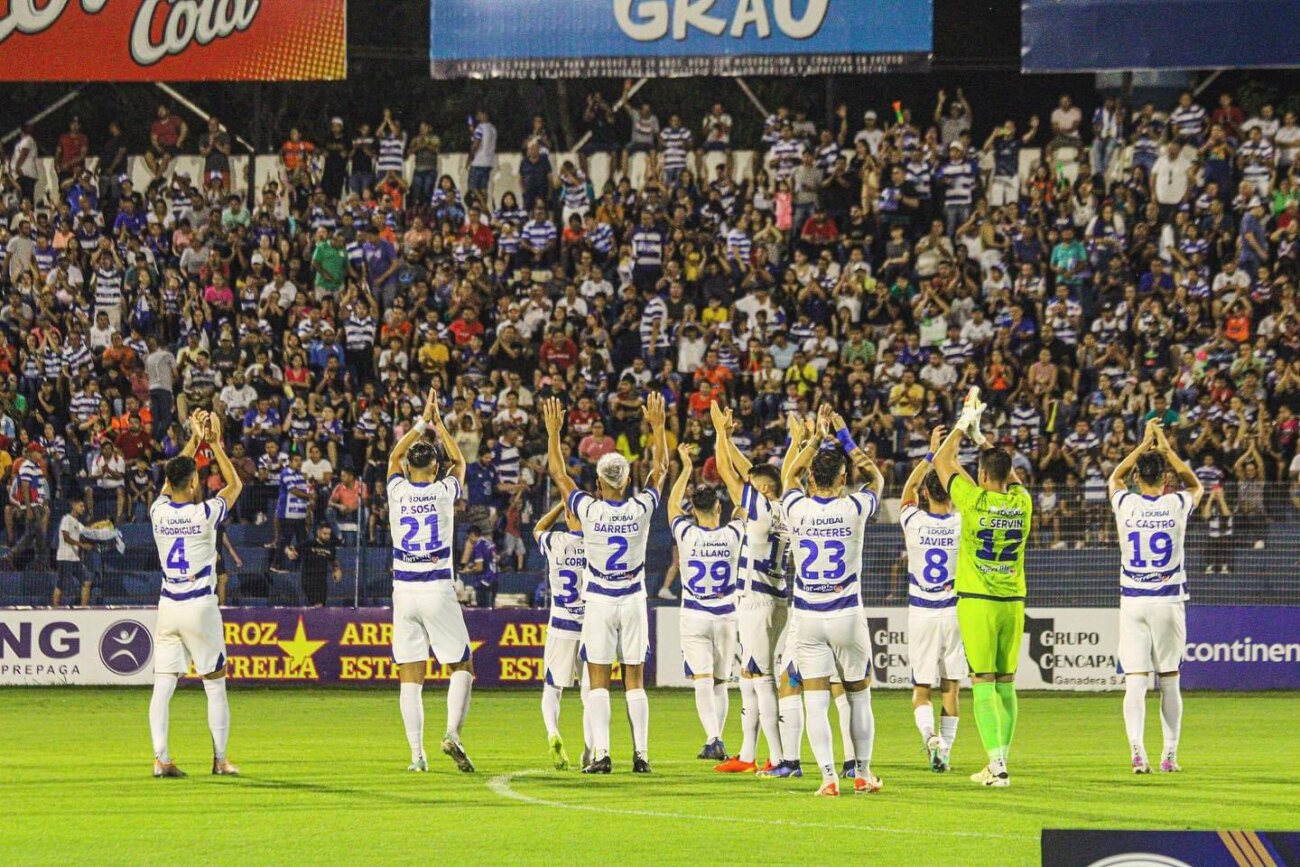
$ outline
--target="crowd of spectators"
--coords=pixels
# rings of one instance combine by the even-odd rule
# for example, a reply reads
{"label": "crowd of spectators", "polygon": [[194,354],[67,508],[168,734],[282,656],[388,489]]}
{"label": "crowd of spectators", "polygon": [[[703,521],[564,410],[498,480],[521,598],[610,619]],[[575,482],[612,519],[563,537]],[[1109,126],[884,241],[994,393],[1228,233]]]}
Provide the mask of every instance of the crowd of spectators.
{"label": "crowd of spectators", "polygon": [[[470,465],[462,523],[475,531],[458,556],[489,592],[495,570],[523,568],[525,527],[543,503],[545,441],[536,401],[557,394],[569,405],[567,455],[580,484],[591,485],[599,456],[617,449],[639,466],[648,436],[641,409],[651,389],[668,398],[671,440],[694,445],[700,484],[717,484],[707,420],[712,401],[733,408],[739,446],[760,461],[780,457],[786,414],[832,403],[885,470],[893,493],[968,386],[982,387],[992,427],[1038,495],[1042,544],[1066,545],[1062,517],[1085,515],[1090,535],[1104,534],[1105,477],[1156,416],[1212,489],[1204,513],[1213,523],[1262,512],[1262,480],[1286,481],[1300,471],[1300,317],[1295,300],[1300,261],[1300,130],[1294,114],[1264,106],[1250,118],[1225,94],[1208,110],[1186,93],[1172,106],[1129,106],[1109,96],[1089,119],[1064,95],[1046,121],[980,117],[959,88],[923,111],[897,104],[864,111],[860,127],[842,105],[830,127],[783,107],[767,119],[761,141],[733,141],[731,117],[721,104],[697,121],[613,94],[590,94],[585,108],[590,137],[574,160],[560,154],[541,116],[521,145],[520,190],[494,188],[499,133],[485,111],[474,116],[467,177],[439,173],[441,139],[427,122],[406,127],[387,110],[377,124],[333,118],[316,140],[293,128],[281,148],[282,178],[245,197],[232,193],[230,136],[215,117],[195,131],[167,106],[159,107],[144,155],[129,155],[117,123],[92,142],[74,119],[57,138],[26,129],[4,156],[0,193],[0,465],[8,490],[5,530],[12,545],[25,525],[48,526],[49,503],[81,499],[89,519],[141,520],[163,462],[185,444],[185,417],[197,407],[222,414],[234,464],[248,491],[233,520],[274,525],[273,558],[316,537],[319,525],[387,545],[384,466],[392,443],[414,422],[430,384]],[[59,185],[36,201],[37,156],[53,154]],[[591,156],[610,154],[615,174],[597,189],[587,174]],[[180,152],[203,157],[198,179],[175,169]],[[142,158],[152,181],[138,190],[124,169]],[[628,162],[644,154],[644,180],[633,186]],[[753,171],[738,170],[738,150],[757,151]],[[1041,155],[1022,175],[1022,148]]]}

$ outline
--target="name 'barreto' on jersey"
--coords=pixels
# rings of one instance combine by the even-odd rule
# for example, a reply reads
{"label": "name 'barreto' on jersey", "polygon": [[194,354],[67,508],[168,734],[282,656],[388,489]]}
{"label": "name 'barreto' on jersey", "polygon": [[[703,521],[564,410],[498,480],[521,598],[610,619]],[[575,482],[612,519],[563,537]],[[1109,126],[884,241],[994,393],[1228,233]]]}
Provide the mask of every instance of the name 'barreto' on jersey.
{"label": "name 'barreto' on jersey", "polygon": [[572,491],[568,500],[568,508],[580,519],[585,544],[586,564],[583,571],[584,593],[616,599],[645,596],[645,554],[652,516],[660,501],[660,495],[653,487],[647,487],[631,498],[621,501],[602,501],[581,490]]}

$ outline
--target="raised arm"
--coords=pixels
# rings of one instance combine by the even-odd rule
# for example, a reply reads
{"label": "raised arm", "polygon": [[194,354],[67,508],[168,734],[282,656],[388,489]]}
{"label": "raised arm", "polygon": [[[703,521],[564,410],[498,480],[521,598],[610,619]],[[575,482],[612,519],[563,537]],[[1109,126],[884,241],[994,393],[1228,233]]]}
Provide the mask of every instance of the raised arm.
{"label": "raised arm", "polygon": [[577,486],[568,474],[562,453],[560,440],[564,417],[563,406],[558,398],[552,397],[542,401],[543,414],[548,436],[548,471],[566,503]]}
{"label": "raised arm", "polygon": [[1192,504],[1193,510],[1201,501],[1205,492],[1204,486],[1200,479],[1186,462],[1178,456],[1169,442],[1160,424],[1155,422],[1155,435],[1158,449],[1164,456],[1192,498]]}
{"label": "raised arm", "polygon": [[1126,456],[1115,468],[1108,481],[1108,495],[1113,497],[1117,492],[1128,489],[1128,479],[1141,455],[1157,445],[1156,432],[1157,422],[1152,418],[1147,423],[1142,441],[1129,452]]}
{"label": "raised arm", "polygon": [[540,543],[541,536],[550,530],[560,518],[564,512],[565,506],[565,502],[560,502],[555,505],[537,521],[533,529],[533,533],[534,539]]}
{"label": "raised arm", "polygon": [[685,511],[681,505],[686,493],[693,471],[690,451],[691,447],[685,443],[678,446],[678,454],[682,464],[682,470],[675,481],[667,501],[667,514],[670,527],[676,519],[685,515]]}
{"label": "raised arm", "polygon": [[915,504],[919,502],[918,490],[924,478],[933,466],[933,460],[944,439],[945,430],[942,425],[935,428],[932,432],[929,454],[915,465],[905,482],[902,490],[901,499],[903,505]]}
{"label": "raised arm", "polygon": [[207,424],[207,440],[213,452],[214,458],[226,484],[217,495],[224,501],[228,512],[234,506],[243,489],[243,483],[226,452],[221,427],[221,419],[217,413],[208,413],[206,418]]}
{"label": "raised arm", "polygon": [[454,438],[447,428],[441,415],[437,410],[436,392],[431,388],[425,411],[425,416],[431,419],[435,431],[450,465],[449,474],[457,479],[459,485],[463,491],[467,470],[467,463],[459,447]]}
{"label": "raised arm", "polygon": [[955,427],[946,436],[939,448],[935,453],[934,468],[945,490],[950,489],[952,477],[959,475],[974,485],[974,481],[961,465],[957,457],[958,446],[964,434],[960,428]]}
{"label": "raised arm", "polygon": [[422,438],[434,414],[435,395],[431,389],[425,409],[421,417],[398,441],[394,446],[389,457],[386,478],[390,479],[402,473],[402,461],[411,447]]}
{"label": "raised arm", "polygon": [[[206,429],[208,412],[201,410],[195,410],[190,417],[190,437],[180,452],[180,456],[193,457],[197,450]],[[165,481],[161,491],[162,496],[171,496],[170,483]]]}
{"label": "raised arm", "polygon": [[732,503],[736,505],[740,505],[744,482],[733,463],[731,452],[733,445],[730,440],[729,421],[717,403],[712,403],[710,407],[712,420],[716,437],[715,457],[717,470],[725,485]]}
{"label": "raised arm", "polygon": [[[791,446],[787,451],[787,459],[790,453],[795,452],[795,457],[782,467],[783,491],[803,490],[799,480],[803,473],[811,463],[819,448],[820,440],[815,422],[810,423],[806,428],[792,413],[790,425],[792,432]],[[801,433],[803,438],[796,438],[796,432]],[[796,453],[796,443],[800,444]]]}
{"label": "raised arm", "polygon": [[649,394],[643,411],[652,428],[655,458],[648,481],[651,487],[661,491],[667,478],[670,464],[665,425],[666,421],[665,399],[660,392],[656,391]]}

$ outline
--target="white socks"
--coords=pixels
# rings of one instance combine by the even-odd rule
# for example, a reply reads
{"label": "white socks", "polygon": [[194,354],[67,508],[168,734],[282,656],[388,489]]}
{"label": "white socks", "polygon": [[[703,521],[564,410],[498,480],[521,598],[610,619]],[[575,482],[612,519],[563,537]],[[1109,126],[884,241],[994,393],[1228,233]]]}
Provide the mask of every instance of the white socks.
{"label": "white socks", "polygon": [[400,686],[399,704],[411,754],[412,763],[424,758],[423,738],[424,722],[424,709],[422,699],[423,684],[402,682]]}
{"label": "white socks", "polygon": [[[698,678],[693,681],[697,714],[706,736],[706,741],[711,741],[721,736],[717,727],[718,715],[715,703],[715,693],[713,687],[712,678]],[[627,696],[629,708],[629,717],[631,714],[631,691]]]}
{"label": "white socks", "polygon": [[780,743],[784,760],[794,762],[800,762],[805,722],[803,702],[801,695],[797,694],[780,698],[778,702],[779,714]]}
{"label": "white socks", "polygon": [[870,764],[874,743],[875,723],[871,700],[871,688],[867,688],[857,692],[845,692],[850,706],[850,718],[855,760],[855,775],[860,778],[871,779]]}
{"label": "white socks", "polygon": [[742,744],[738,758],[742,762],[751,763],[755,762],[761,713],[758,702],[754,678],[741,677],[739,683],[742,700]]}
{"label": "white socks", "polygon": [[585,670],[584,670],[580,683],[580,697],[583,707],[582,715],[584,738],[584,746],[587,751],[592,750],[592,725],[590,716],[587,712],[586,708],[588,697],[590,693],[590,683],[589,678]]}
{"label": "white socks", "polygon": [[807,711],[807,734],[814,758],[822,774],[823,781],[833,780],[837,779],[829,718],[830,694],[828,690],[805,690],[804,695]]}
{"label": "white socks", "polygon": [[563,689],[548,684],[543,684],[541,706],[544,723],[549,737],[559,736],[560,703]]}
{"label": "white socks", "polygon": [[1145,718],[1146,714],[1145,701],[1149,675],[1145,674],[1127,675],[1125,679],[1125,694],[1123,702],[1123,711],[1127,735],[1132,751],[1145,756],[1144,738]]}
{"label": "white socks", "polygon": [[149,720],[155,758],[160,762],[167,763],[171,761],[168,749],[169,714],[169,702],[177,686],[178,678],[171,674],[156,674],[154,688],[149,710]]}
{"label": "white socks", "polygon": [[[648,698],[645,690],[641,688],[626,691],[627,712],[631,726],[634,749],[635,753],[645,755],[648,751],[649,711]],[[704,682],[711,685],[711,679]],[[714,720],[716,724],[716,715]]]}
{"label": "white socks", "polygon": [[717,722],[718,736],[720,739],[725,731],[726,722],[729,714],[729,705],[730,699],[728,685],[725,683],[720,684],[714,683],[714,702],[717,715]]}
{"label": "white socks", "polygon": [[934,710],[933,705],[929,702],[926,703],[913,709],[915,724],[923,740],[927,740],[935,734],[934,717]]}
{"label": "white socks", "polygon": [[450,677],[447,698],[447,724],[446,733],[454,740],[459,740],[460,731],[468,714],[473,676],[469,671],[454,671]]}
{"label": "white socks", "polygon": [[851,712],[846,692],[834,698],[836,707],[845,762],[851,762],[855,760],[855,753],[851,725]]}
{"label": "white socks", "polygon": [[751,680],[757,702],[757,718],[756,725],[761,728],[768,747],[768,756],[774,765],[779,764],[784,760],[784,746],[779,719],[778,703],[774,682],[772,676],[761,676]]}
{"label": "white socks", "polygon": [[585,705],[585,713],[590,723],[591,747],[593,758],[600,758],[608,755],[610,747],[610,727],[611,711],[609,689],[594,688],[589,691]]}
{"label": "white socks", "polygon": [[955,741],[957,735],[959,720],[959,716],[951,716],[941,715],[939,723],[940,729],[940,736],[945,750],[951,750]]}
{"label": "white socks", "polygon": [[230,713],[227,699],[226,677],[207,679],[203,681],[207,698],[208,720],[213,746],[214,759],[226,759],[230,722]]}
{"label": "white socks", "polygon": [[1179,676],[1159,677],[1161,699],[1160,712],[1164,742],[1163,756],[1176,755],[1180,738],[1183,703],[1181,696]]}

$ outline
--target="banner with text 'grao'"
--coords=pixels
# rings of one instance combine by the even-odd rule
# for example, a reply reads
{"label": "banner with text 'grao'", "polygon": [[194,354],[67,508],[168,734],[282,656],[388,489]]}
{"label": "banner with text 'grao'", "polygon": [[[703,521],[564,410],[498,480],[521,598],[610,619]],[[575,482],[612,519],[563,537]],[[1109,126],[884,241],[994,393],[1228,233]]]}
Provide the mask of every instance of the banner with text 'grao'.
{"label": "banner with text 'grao'", "polygon": [[529,78],[715,75],[796,75],[851,74],[904,69],[915,71],[928,68],[932,42],[932,0],[431,0],[431,67],[434,78],[481,77]]}
{"label": "banner with text 'grao'", "polygon": [[268,81],[341,79],[346,77],[346,0],[9,0],[0,3],[0,81],[173,81],[224,80]]}

